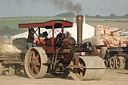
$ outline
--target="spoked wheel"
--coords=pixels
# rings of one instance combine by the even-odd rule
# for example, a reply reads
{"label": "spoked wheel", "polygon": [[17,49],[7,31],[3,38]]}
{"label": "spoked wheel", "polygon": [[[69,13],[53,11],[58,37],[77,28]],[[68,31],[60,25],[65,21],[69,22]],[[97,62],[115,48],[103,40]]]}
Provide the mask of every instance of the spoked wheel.
{"label": "spoked wheel", "polygon": [[116,62],[116,68],[119,69],[124,69],[125,67],[124,57],[117,57]]}
{"label": "spoked wheel", "polygon": [[59,78],[64,78],[68,76],[70,72],[70,70],[68,69],[66,69],[62,72],[56,72],[52,73],[53,76]]}
{"label": "spoked wheel", "polygon": [[15,73],[15,65],[14,64],[10,64],[6,66],[8,67],[5,68],[5,75],[9,76],[13,76]]}
{"label": "spoked wheel", "polygon": [[[80,69],[76,68],[72,68],[74,69],[71,69],[71,74],[73,79],[78,80],[82,80],[85,74],[86,70],[85,68],[79,68]],[[84,66],[85,67],[85,63],[81,57],[79,60],[79,66]],[[71,62],[71,65],[74,65],[75,64],[75,60]]]}
{"label": "spoked wheel", "polygon": [[[75,67],[71,68],[71,72],[70,72],[73,79],[78,80],[96,80],[101,79],[101,78],[105,71],[105,66],[103,61],[100,57],[96,56],[80,56],[79,59],[79,68],[74,66]],[[74,65],[75,64],[75,60],[73,60],[70,64],[70,65]]]}
{"label": "spoked wheel", "polygon": [[0,64],[0,75],[1,75],[3,71],[3,67],[1,63]]}
{"label": "spoked wheel", "polygon": [[109,63],[111,69],[114,69],[115,68],[116,58],[112,57],[111,56]]}
{"label": "spoked wheel", "polygon": [[29,78],[34,78],[32,79],[36,78],[40,78],[44,77],[47,71],[47,67],[48,66],[44,65],[47,61],[47,55],[46,55],[44,50],[40,47],[32,47],[34,48],[30,48],[27,52],[25,58],[25,63],[24,64],[26,73]]}

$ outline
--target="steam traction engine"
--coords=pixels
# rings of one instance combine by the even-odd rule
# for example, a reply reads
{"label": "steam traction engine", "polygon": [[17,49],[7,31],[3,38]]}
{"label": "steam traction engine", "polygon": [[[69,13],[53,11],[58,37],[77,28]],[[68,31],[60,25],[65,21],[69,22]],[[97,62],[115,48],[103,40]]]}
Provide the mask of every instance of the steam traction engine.
{"label": "steam traction engine", "polygon": [[[101,79],[102,75],[103,75],[105,70],[105,66],[103,61],[99,56],[98,58],[97,54],[93,49],[90,42],[84,42],[86,43],[82,44],[82,26],[83,16],[77,16],[77,37],[77,45],[75,42],[74,38],[65,35],[64,32],[64,28],[72,27],[73,25],[71,22],[63,20],[55,20],[44,22],[29,23],[25,23],[19,24],[19,28],[33,28],[38,27],[37,29],[39,33],[38,35],[40,35],[40,28],[52,29],[52,38],[43,41],[43,44],[41,40],[37,47],[33,47],[28,50],[26,54],[25,59],[24,65],[26,73],[29,78],[42,78],[44,77],[46,73],[50,73],[54,76],[57,77],[62,78],[66,77],[71,73],[72,78],[76,80],[84,80]],[[61,33],[56,37],[55,38],[54,30],[58,28],[61,29]]]}

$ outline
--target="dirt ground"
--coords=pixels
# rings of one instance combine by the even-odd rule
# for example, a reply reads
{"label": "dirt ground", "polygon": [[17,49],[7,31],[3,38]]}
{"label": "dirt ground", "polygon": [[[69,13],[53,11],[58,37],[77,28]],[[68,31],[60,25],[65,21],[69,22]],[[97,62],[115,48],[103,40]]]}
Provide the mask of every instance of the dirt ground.
{"label": "dirt ground", "polygon": [[128,70],[118,70],[106,69],[105,73],[102,78],[101,80],[97,80],[85,81],[76,81],[72,79],[70,75],[66,78],[65,79],[55,78],[51,75],[50,74],[46,74],[45,78],[41,79],[30,79],[26,77],[20,76],[6,76],[4,75],[0,76],[0,85],[128,85]]}

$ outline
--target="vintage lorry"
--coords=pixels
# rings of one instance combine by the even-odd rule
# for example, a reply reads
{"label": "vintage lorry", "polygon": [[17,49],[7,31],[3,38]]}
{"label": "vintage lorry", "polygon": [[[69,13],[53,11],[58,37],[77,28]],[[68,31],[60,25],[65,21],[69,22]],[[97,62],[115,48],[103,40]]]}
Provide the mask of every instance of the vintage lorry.
{"label": "vintage lorry", "polygon": [[109,66],[110,66],[110,68],[124,69],[127,64],[126,60],[127,61],[128,54],[127,39],[121,36],[120,35],[119,33],[120,29],[118,28],[106,26],[100,25],[96,25],[95,28],[95,36],[92,37],[88,39],[86,39],[82,42],[86,42],[86,41],[90,42],[94,45],[96,46],[97,50],[97,51],[100,55],[101,58],[104,59],[106,65]]}

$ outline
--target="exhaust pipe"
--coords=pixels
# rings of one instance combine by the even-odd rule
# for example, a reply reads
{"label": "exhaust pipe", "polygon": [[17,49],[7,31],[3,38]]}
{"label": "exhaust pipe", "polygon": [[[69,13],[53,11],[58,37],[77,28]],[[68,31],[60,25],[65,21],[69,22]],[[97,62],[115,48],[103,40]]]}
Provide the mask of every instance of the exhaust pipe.
{"label": "exhaust pipe", "polygon": [[77,44],[82,44],[82,33],[83,21],[83,16],[82,15],[78,15],[76,16],[77,22]]}

